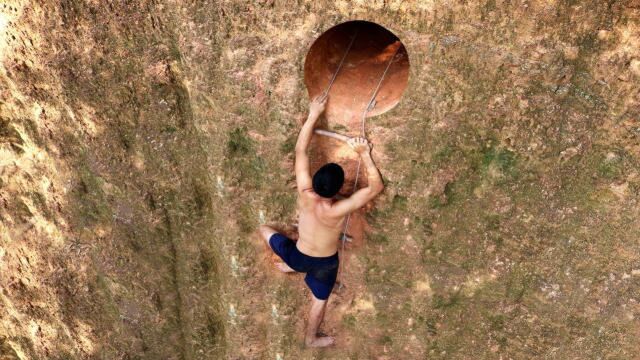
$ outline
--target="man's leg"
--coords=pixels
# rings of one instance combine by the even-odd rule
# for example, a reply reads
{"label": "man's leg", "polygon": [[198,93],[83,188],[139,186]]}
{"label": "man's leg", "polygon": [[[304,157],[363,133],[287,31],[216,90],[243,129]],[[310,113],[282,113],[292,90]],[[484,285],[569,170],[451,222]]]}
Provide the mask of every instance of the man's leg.
{"label": "man's leg", "polygon": [[[269,247],[271,248],[269,242],[269,240],[273,234],[277,233],[278,232],[274,229],[266,225],[260,225],[259,230],[260,234],[266,242]],[[294,272],[294,270],[288,266],[288,265],[283,262],[278,262],[274,265],[281,271],[286,273],[287,272]]]}
{"label": "man's leg", "polygon": [[268,244],[269,244],[269,240],[273,234],[277,233],[277,231],[271,227],[266,225],[261,225],[260,224],[259,229],[260,234],[267,243]]}
{"label": "man's leg", "polygon": [[321,300],[312,295],[312,303],[309,315],[309,321],[305,336],[305,342],[308,347],[324,347],[332,345],[336,342],[333,337],[327,336],[318,337],[318,329],[324,317],[327,301],[328,300]]}

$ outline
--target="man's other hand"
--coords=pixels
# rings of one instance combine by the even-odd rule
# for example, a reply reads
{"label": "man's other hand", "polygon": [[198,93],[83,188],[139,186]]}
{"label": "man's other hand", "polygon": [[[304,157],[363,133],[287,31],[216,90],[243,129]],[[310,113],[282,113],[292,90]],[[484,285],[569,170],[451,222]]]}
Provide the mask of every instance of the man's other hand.
{"label": "man's other hand", "polygon": [[347,142],[350,147],[359,154],[362,154],[371,150],[369,142],[364,138],[360,137],[356,137],[349,139]]}
{"label": "man's other hand", "polygon": [[311,117],[317,118],[318,117],[324,112],[328,97],[328,95],[326,94],[321,94],[313,99],[310,104],[309,111],[310,118]]}

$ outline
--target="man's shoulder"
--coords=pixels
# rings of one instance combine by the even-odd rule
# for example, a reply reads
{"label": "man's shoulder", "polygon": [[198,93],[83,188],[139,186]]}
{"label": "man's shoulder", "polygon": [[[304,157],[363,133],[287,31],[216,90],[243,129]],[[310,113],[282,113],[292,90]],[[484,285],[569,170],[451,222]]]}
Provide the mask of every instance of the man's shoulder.
{"label": "man's shoulder", "polygon": [[319,204],[318,205],[318,215],[326,219],[333,220],[343,217],[344,215],[340,213],[339,209],[341,209],[336,205],[341,201],[337,201],[330,204],[325,204],[327,203]]}
{"label": "man's shoulder", "polygon": [[310,190],[305,190],[307,189],[298,192],[298,194],[297,203],[298,201],[299,206],[308,207],[313,206],[316,202],[312,189]]}
{"label": "man's shoulder", "polygon": [[298,197],[299,199],[308,200],[312,200],[313,198],[313,189],[311,188],[307,188],[309,189],[303,189],[299,191],[298,192],[299,196]]}

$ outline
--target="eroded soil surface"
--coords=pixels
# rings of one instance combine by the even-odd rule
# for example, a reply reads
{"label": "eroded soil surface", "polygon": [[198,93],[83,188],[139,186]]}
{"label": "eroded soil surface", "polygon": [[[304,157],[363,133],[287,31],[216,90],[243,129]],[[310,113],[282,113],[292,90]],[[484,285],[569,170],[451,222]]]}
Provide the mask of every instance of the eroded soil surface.
{"label": "eroded soil surface", "polygon": [[[640,334],[640,2],[547,0],[301,2],[295,1],[139,1],[133,2],[4,0],[0,5],[0,354],[3,359],[532,359],[633,359],[640,350],[637,339]],[[310,297],[300,275],[281,275],[273,266],[274,259],[254,231],[260,222],[275,224],[294,237],[295,205],[293,146],[308,103],[303,74],[305,54],[318,36],[339,22],[365,19],[385,26],[403,41],[411,64],[408,85],[396,108],[367,120],[367,131],[386,184],[385,192],[359,216],[360,237],[346,247],[343,286],[331,299],[323,332],[337,336],[338,346],[323,350],[306,350],[301,339]],[[330,151],[350,156],[340,144],[324,140],[312,149],[313,164],[320,164]],[[353,133],[346,125],[326,123],[331,130]]]}

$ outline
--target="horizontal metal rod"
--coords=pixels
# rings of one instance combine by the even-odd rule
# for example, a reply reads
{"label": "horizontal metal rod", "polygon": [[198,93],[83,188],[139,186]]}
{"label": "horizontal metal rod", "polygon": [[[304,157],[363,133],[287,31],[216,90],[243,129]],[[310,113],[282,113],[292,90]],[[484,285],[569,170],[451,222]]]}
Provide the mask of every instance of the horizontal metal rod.
{"label": "horizontal metal rod", "polygon": [[346,142],[351,138],[348,136],[329,131],[321,129],[315,129],[314,132],[319,135],[325,136],[338,140]]}

